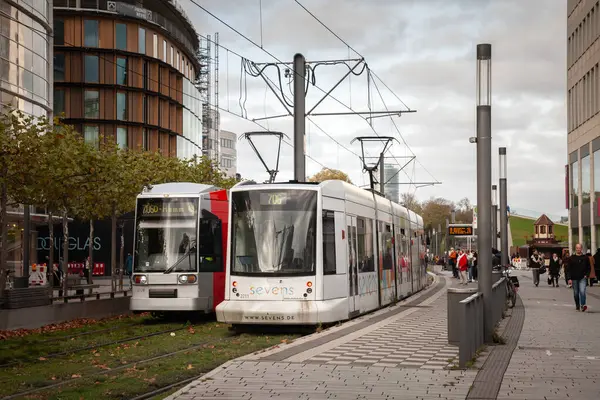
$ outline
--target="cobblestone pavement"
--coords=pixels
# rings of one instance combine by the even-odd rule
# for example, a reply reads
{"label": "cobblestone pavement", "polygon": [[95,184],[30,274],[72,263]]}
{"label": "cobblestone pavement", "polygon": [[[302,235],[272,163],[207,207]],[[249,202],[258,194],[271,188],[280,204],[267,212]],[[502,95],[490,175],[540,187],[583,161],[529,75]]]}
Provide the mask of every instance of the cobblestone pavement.
{"label": "cobblestone pavement", "polygon": [[[418,304],[408,305],[406,309],[398,308],[396,314],[372,324],[359,323],[356,330],[338,337],[331,333],[332,340],[326,343],[317,343],[319,335],[301,339],[302,343],[295,354],[284,348],[280,352],[286,354],[284,359],[277,361],[277,350],[245,357],[227,363],[174,394],[169,399],[315,399],[464,399],[477,373],[476,369],[467,371],[444,369],[457,353],[456,347],[447,345],[446,326],[446,287],[432,295],[423,295]],[[439,281],[451,283],[451,279],[439,275]],[[341,326],[356,324],[355,320]],[[317,344],[310,346],[311,340]]]}
{"label": "cobblestone pavement", "polygon": [[572,290],[563,286],[556,288],[542,284],[538,287],[533,286],[530,272],[515,272],[521,283],[519,294],[525,306],[525,323],[515,351],[504,376],[498,399],[529,400],[544,400],[572,398],[577,399],[600,399],[600,298],[595,291],[590,291],[594,296],[588,296],[587,301],[589,308],[585,313],[575,311]]}

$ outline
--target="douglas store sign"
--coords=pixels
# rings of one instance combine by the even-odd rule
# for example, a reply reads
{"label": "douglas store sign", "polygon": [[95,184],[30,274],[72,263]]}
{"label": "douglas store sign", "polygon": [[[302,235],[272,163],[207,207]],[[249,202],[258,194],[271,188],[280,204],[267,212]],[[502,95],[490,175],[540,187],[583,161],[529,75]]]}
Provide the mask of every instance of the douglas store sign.
{"label": "douglas store sign", "polygon": [[[91,245],[93,251],[94,263],[105,263],[105,274],[110,276],[111,266],[111,223],[109,219],[105,221],[98,221],[94,223],[94,236],[92,241],[89,237],[89,223],[75,221],[69,224],[68,250],[69,248],[68,262],[73,263],[83,263],[88,256]],[[49,254],[50,246],[50,240],[48,232],[48,226],[37,226],[38,236],[36,244],[37,252],[39,262],[45,262],[46,258]],[[124,228],[124,257],[126,258],[128,253],[132,253],[133,243],[133,220],[125,220]],[[54,227],[55,238],[54,243],[54,254],[55,260],[63,256],[63,245],[62,225],[56,224]],[[117,259],[119,261],[121,241],[121,230],[118,226],[116,241]]]}

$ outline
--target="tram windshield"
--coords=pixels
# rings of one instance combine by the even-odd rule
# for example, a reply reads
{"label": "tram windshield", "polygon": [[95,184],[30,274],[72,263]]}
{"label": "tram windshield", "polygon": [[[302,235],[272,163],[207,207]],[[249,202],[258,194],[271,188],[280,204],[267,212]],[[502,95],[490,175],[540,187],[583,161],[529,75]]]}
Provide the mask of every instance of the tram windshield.
{"label": "tram windshield", "polygon": [[315,275],[317,192],[304,190],[262,190],[256,191],[232,192],[232,214],[231,273],[235,275],[289,276]]}
{"label": "tram windshield", "polygon": [[177,199],[162,198],[158,199],[138,199],[137,207],[135,261],[134,272],[197,272],[196,253],[198,206],[198,198],[181,198]]}

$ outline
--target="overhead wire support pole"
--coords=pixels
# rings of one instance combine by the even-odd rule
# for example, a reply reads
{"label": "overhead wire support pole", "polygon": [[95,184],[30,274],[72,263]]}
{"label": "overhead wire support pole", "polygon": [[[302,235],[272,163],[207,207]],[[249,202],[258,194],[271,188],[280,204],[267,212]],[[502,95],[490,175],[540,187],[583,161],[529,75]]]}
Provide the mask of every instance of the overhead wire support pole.
{"label": "overhead wire support pole", "polygon": [[305,87],[306,67],[305,58],[302,54],[298,53],[294,57],[294,141],[294,179],[299,182],[305,182],[306,178],[305,163],[305,131],[306,115],[305,111],[306,91]]}

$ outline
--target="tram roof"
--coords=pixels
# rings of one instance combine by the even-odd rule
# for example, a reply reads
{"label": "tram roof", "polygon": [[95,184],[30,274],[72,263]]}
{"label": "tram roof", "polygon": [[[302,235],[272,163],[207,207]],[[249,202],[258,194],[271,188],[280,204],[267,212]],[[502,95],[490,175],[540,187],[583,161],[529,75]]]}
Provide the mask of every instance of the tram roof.
{"label": "tram roof", "polygon": [[160,184],[152,185],[150,189],[141,193],[140,196],[145,197],[143,196],[170,195],[195,195],[220,190],[220,188],[213,185],[200,184],[189,182],[172,182]]}

